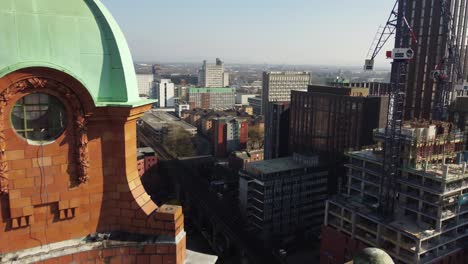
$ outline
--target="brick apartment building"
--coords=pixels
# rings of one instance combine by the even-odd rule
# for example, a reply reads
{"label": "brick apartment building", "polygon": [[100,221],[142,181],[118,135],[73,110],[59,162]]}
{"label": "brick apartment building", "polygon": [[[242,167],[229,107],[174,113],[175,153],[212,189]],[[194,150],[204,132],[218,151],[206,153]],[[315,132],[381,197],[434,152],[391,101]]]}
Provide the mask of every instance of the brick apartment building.
{"label": "brick apartment building", "polygon": [[235,106],[235,88],[197,88],[191,87],[187,89],[187,100],[190,106],[190,109],[200,108],[205,109],[215,109],[219,110],[230,109]]}
{"label": "brick apartment building", "polygon": [[17,1],[0,1],[0,14],[3,19],[0,38],[8,51],[2,53],[0,61],[0,252],[2,263],[127,263],[183,263],[185,258],[185,236],[181,206],[155,205],[145,190],[138,173],[136,139],[136,120],[151,107],[152,101],[140,99],[130,51],[120,29],[110,14],[98,0],[70,0],[66,1],[35,1],[34,6],[21,4]]}
{"label": "brick apartment building", "polygon": [[230,117],[225,117],[221,118],[217,118],[213,119],[213,133],[214,155],[221,158],[226,157],[233,151],[243,150],[247,148],[248,132],[248,121],[243,120]]}
{"label": "brick apartment building", "polygon": [[235,171],[243,170],[245,169],[247,164],[251,162],[264,160],[264,150],[262,149],[257,149],[259,150],[242,151],[238,151],[232,152],[229,156],[228,165],[229,163],[229,168]]}

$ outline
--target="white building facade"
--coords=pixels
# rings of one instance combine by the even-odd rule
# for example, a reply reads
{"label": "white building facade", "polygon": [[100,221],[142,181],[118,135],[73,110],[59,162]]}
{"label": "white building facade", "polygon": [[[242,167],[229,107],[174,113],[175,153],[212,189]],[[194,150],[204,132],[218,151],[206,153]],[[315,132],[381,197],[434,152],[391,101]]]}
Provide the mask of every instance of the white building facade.
{"label": "white building facade", "polygon": [[161,108],[175,107],[174,100],[175,96],[174,95],[175,90],[174,83],[169,79],[162,79],[157,82],[156,81],[155,90],[155,96],[158,101],[158,106]]}
{"label": "white building facade", "polygon": [[269,102],[290,102],[291,90],[307,90],[308,85],[310,84],[311,78],[310,73],[306,72],[264,72],[263,75],[262,103],[262,115],[266,110]]}
{"label": "white building facade", "polygon": [[203,63],[202,67],[199,71],[198,76],[198,87],[205,87],[209,88],[214,87],[229,87],[229,73],[225,72],[224,64],[218,57],[215,64],[208,64],[206,60]]}
{"label": "white building facade", "polygon": [[138,84],[138,88],[140,96],[143,97],[151,97],[154,87],[154,75],[152,74],[136,74]]}
{"label": "white building facade", "polygon": [[249,103],[248,99],[256,97],[256,95],[254,94],[243,94],[237,93],[236,96],[235,103],[241,105],[248,105]]}

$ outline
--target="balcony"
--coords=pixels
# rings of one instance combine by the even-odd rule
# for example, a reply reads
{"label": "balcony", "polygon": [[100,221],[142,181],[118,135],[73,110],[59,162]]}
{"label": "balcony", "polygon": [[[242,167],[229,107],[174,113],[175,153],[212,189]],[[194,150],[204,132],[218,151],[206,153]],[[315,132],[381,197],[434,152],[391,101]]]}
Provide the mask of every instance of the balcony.
{"label": "balcony", "polygon": [[464,213],[468,212],[468,205],[462,205],[460,208],[460,213]]}
{"label": "balcony", "polygon": [[439,204],[439,198],[437,196],[431,195],[423,195],[422,200],[426,201],[427,202],[435,204]]}
{"label": "balcony", "polygon": [[385,230],[382,235],[385,239],[394,243],[397,243],[397,232],[395,231],[389,230]]}
{"label": "balcony", "polygon": [[340,227],[341,229],[341,224],[339,219],[335,217],[329,217],[328,222],[328,224],[333,226],[339,229]]}
{"label": "balcony", "polygon": [[402,206],[416,211],[419,211],[419,205],[415,203],[401,203]]}
{"label": "balcony", "polygon": [[361,184],[357,184],[355,183],[350,185],[351,187],[352,188],[356,190],[362,191],[361,190]]}
{"label": "balcony", "polygon": [[456,215],[454,211],[450,210],[444,210],[441,215],[442,218],[444,219],[448,218],[453,217]]}
{"label": "balcony", "polygon": [[429,242],[422,242],[421,245],[420,251],[422,252],[430,250],[435,248],[440,244],[436,239],[432,238]]}
{"label": "balcony", "polygon": [[454,185],[448,186],[446,186],[445,191],[445,192],[449,192],[459,190],[463,188],[464,188],[468,187],[468,184],[466,183],[460,184],[462,183]]}
{"label": "balcony", "polygon": [[417,199],[421,199],[421,198],[418,192],[414,191],[402,190],[399,191],[400,193],[413,198]]}
{"label": "balcony", "polygon": [[415,253],[412,253],[407,250],[403,249],[400,249],[400,255],[406,258],[407,259],[414,259],[415,257]]}

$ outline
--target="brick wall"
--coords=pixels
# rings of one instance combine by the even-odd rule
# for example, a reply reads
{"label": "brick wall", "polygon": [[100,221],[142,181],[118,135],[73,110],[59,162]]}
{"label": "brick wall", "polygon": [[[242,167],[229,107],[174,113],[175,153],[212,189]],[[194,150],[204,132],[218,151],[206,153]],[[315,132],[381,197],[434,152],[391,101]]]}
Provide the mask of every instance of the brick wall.
{"label": "brick wall", "polygon": [[[15,101],[31,92],[42,92],[57,96],[66,106],[68,123],[64,133],[52,143],[44,144],[30,144],[15,133],[9,121],[9,114],[3,115],[2,130],[5,135],[5,159],[7,168],[2,171],[8,184],[8,192],[0,195],[0,238],[0,253],[11,252],[84,236],[96,232],[124,231],[124,232],[166,236],[173,239],[183,230],[183,221],[182,208],[175,206],[166,206],[158,207],[150,198],[142,184],[138,173],[136,147],[136,121],[151,105],[133,108],[127,107],[117,107],[95,108],[92,100],[84,87],[78,82],[64,73],[48,69],[30,68],[10,74],[0,79],[0,92],[4,92],[25,79],[29,84],[28,88],[12,95],[7,101],[3,100],[5,113],[10,113]],[[82,136],[77,134],[75,128],[75,109],[71,109],[68,95],[57,93],[58,87],[64,89],[80,98],[83,111],[87,117],[87,146],[89,158],[88,181],[83,183],[78,181],[80,165],[77,161],[77,144],[82,141]],[[35,87],[36,78],[47,84]],[[180,252],[176,252],[177,257],[184,255],[185,248]]]}

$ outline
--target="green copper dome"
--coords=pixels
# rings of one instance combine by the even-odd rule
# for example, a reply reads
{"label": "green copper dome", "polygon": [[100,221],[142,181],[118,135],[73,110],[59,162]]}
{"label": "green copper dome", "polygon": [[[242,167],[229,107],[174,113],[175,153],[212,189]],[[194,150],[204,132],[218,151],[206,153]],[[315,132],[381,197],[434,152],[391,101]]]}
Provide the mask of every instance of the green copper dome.
{"label": "green copper dome", "polygon": [[376,248],[364,248],[359,254],[355,256],[353,260],[353,264],[394,264],[394,263],[391,257],[384,251],[380,249]]}
{"label": "green copper dome", "polygon": [[47,67],[65,72],[78,80],[86,87],[93,98],[97,106],[117,105],[134,106],[145,104],[139,96],[133,62],[125,37],[110,13],[99,0],[0,0],[0,78],[19,69],[30,67]]}

